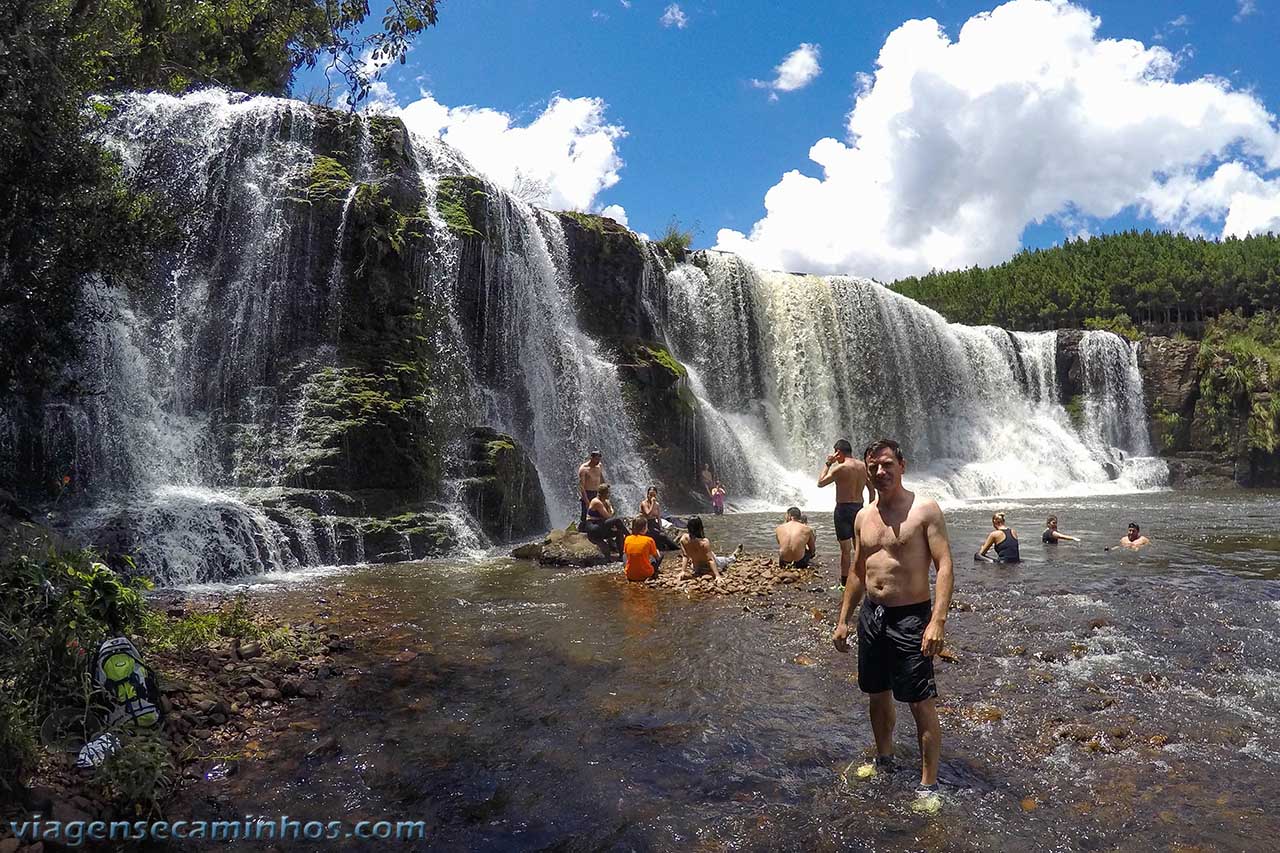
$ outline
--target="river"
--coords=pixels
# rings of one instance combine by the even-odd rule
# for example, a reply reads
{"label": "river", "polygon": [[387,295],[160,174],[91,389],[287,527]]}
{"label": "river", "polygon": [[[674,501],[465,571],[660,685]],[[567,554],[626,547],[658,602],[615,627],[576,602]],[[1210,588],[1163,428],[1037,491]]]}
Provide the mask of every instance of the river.
{"label": "river", "polygon": [[[763,598],[698,598],[619,582],[617,570],[551,570],[505,557],[344,569],[303,580],[269,577],[251,588],[281,614],[323,613],[358,645],[316,712],[316,726],[281,734],[274,761],[246,762],[223,783],[215,814],[289,814],[297,818],[424,819],[433,849],[454,850],[1074,850],[1258,849],[1280,833],[1280,820],[1271,809],[1280,743],[1273,721],[1280,706],[1280,494],[1236,491],[1218,494],[1174,492],[953,506],[947,512],[956,563],[956,594],[946,637],[955,660],[937,663],[943,728],[942,813],[929,818],[909,812],[918,759],[910,714],[899,709],[898,756],[908,769],[850,788],[839,773],[871,748],[865,701],[855,685],[856,657],[835,652],[827,640],[839,605],[833,579],[837,554],[826,512],[814,513],[825,577]],[[1025,563],[1016,566],[979,565],[970,560],[998,507],[1019,532]],[[719,547],[768,548],[775,516],[750,513],[709,520],[709,535]],[[1136,520],[1155,543],[1144,553],[1103,552]],[[1038,540],[1050,511],[1083,543],[1047,547]],[[197,813],[212,809],[210,797],[191,805]],[[327,738],[321,755],[302,757]]]}

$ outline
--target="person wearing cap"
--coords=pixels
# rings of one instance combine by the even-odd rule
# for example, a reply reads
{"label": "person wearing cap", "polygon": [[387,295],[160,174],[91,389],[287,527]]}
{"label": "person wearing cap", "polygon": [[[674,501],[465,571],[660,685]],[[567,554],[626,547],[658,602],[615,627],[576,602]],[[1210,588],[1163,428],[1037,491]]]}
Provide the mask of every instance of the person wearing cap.
{"label": "person wearing cap", "polygon": [[597,497],[599,487],[605,480],[605,474],[602,462],[602,452],[598,448],[590,451],[589,459],[580,466],[578,470],[580,505],[579,527],[581,528],[586,520],[588,511],[591,501]]}
{"label": "person wearing cap", "polygon": [[1120,541],[1119,546],[1136,551],[1151,543],[1149,538],[1140,534],[1140,526],[1136,523],[1129,523],[1126,534]]}

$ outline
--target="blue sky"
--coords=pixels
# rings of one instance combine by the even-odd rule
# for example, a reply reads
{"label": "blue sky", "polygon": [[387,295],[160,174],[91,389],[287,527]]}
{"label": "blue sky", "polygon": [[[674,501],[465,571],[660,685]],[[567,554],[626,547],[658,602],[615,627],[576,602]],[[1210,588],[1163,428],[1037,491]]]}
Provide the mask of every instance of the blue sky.
{"label": "blue sky", "polygon": [[[1091,2],[1071,8],[1041,0],[1001,4],[926,0],[906,3],[622,0],[442,0],[438,26],[422,36],[405,65],[386,69],[380,100],[403,108],[427,96],[432,117],[420,126],[467,143],[494,173],[521,167],[523,141],[486,151],[486,136],[537,122],[555,96],[583,106],[564,133],[590,138],[596,154],[570,178],[532,158],[527,170],[551,184],[575,182],[546,200],[596,210],[618,204],[632,229],[657,235],[672,216],[699,229],[694,245],[734,248],[769,266],[892,277],[933,267],[999,261],[1022,245],[1048,245],[1068,236],[1137,226],[1174,228],[1213,235],[1274,228],[1280,221],[1280,139],[1273,114],[1280,109],[1280,68],[1273,59],[1280,32],[1280,6],[1271,0],[1173,3]],[[1012,71],[1003,93],[988,91],[983,59],[994,55],[996,76],[1009,67],[1000,51],[1043,38],[1035,49],[1054,54],[1065,31],[1061,69]],[[767,88],[781,62],[804,44],[822,70],[790,91]],[[865,109],[865,148],[881,133],[890,149],[859,153],[847,126],[858,92],[879,94]],[[1113,40],[1134,40],[1147,69],[1111,85]],[[825,165],[844,175],[827,182],[809,150],[824,137],[835,141]],[[966,21],[994,10],[984,36],[974,26],[969,48],[952,50]],[[817,181],[794,180],[774,194],[780,200],[765,226],[765,195],[793,170]],[[1092,128],[1093,117],[1112,111],[1097,99],[1117,89],[1116,116]],[[1079,60],[1094,89],[1078,97],[1073,79]],[[876,58],[895,32],[896,60],[879,69]],[[1206,78],[1225,96],[1180,85]],[[973,163],[978,174],[965,186],[949,184]],[[487,120],[448,129],[478,116],[462,107],[483,108]],[[941,32],[903,22],[935,18]],[[1167,99],[1140,123],[1127,118]],[[936,63],[917,62],[916,54],[938,57]],[[905,82],[892,94],[891,74]]]}

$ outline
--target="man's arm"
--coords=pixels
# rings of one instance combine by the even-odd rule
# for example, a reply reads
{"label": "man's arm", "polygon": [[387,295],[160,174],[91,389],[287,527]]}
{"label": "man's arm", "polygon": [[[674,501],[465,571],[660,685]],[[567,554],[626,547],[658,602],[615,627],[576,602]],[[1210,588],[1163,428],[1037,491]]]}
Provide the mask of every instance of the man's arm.
{"label": "man's arm", "polygon": [[586,494],[586,471],[583,465],[578,468],[578,475],[580,499],[585,500]]}
{"label": "man's arm", "polygon": [[867,504],[874,502],[876,498],[876,491],[868,468],[865,461],[859,463],[865,476],[865,488],[868,495]]}
{"label": "man's arm", "polygon": [[835,648],[841,652],[847,652],[849,648],[847,639],[850,632],[848,617],[860,602],[865,591],[866,561],[866,552],[861,539],[862,513],[855,517],[854,553],[852,570],[846,580],[845,589],[839,616],[832,638]]}
{"label": "man's arm", "polygon": [[816,555],[816,536],[813,529],[809,527],[809,534],[806,549],[811,555]]}
{"label": "man's arm", "polygon": [[933,656],[942,650],[947,619],[954,586],[953,564],[949,539],[943,514],[936,502],[931,502],[929,516],[926,521],[926,536],[932,562],[936,567],[935,599],[931,619],[922,638],[921,649],[924,656]]}
{"label": "man's arm", "polygon": [[829,458],[825,463],[822,471],[817,482],[817,487],[824,487],[835,481],[836,471],[839,471],[839,463],[833,467],[832,462]]}

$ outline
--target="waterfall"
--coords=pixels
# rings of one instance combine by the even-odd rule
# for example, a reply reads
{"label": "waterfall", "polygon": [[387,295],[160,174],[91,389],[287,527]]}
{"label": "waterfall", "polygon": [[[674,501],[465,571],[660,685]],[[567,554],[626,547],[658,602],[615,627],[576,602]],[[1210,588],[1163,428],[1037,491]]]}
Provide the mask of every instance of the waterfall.
{"label": "waterfall", "polygon": [[605,356],[599,343],[583,333],[577,324],[563,227],[554,215],[535,209],[487,184],[486,215],[492,234],[481,246],[483,279],[476,284],[477,322],[469,337],[478,368],[472,371],[473,392],[484,402],[485,421],[516,437],[531,454],[539,472],[543,492],[552,518],[569,519],[578,515],[577,470],[591,449],[602,449],[605,469],[619,512],[637,510],[651,476],[637,449],[640,443],[622,394],[616,365]]}
{"label": "waterfall", "polygon": [[1143,389],[1137,358],[1137,345],[1105,331],[1088,331],[1082,337],[1079,348],[1083,375],[1085,421],[1088,438],[1098,446],[1116,448],[1134,455],[1148,456],[1152,453],[1146,421]]}
{"label": "waterfall", "polygon": [[[1089,396],[1087,425],[1077,429],[1057,397],[1056,333],[1010,333],[994,327],[969,327],[948,323],[939,314],[868,280],[753,271],[738,258],[708,253],[671,273],[671,336],[680,357],[719,381],[700,392],[718,420],[734,425],[737,452],[757,465],[752,477],[760,496],[773,503],[797,501],[820,505],[834,501],[829,491],[816,490],[814,473],[836,438],[849,438],[857,448],[881,436],[896,437],[908,455],[909,480],[937,498],[1065,494],[1158,485],[1160,464],[1134,460],[1148,454],[1137,365],[1124,342],[1110,334],[1089,345],[1111,355],[1098,359],[1112,379]],[[759,392],[742,394],[757,382]]]}
{"label": "waterfall", "polygon": [[[631,287],[645,336],[652,332],[687,368],[678,399],[696,401],[696,411],[676,413],[688,447],[672,461],[655,462],[616,362],[627,342],[587,334],[578,267],[560,218],[506,194],[437,139],[409,139],[393,121],[326,111],[288,100],[206,91],[180,97],[141,93],[112,99],[102,135],[135,188],[162,196],[182,213],[177,247],[158,254],[146,281],[86,281],[79,311],[82,354],[36,414],[0,409],[0,487],[22,477],[34,453],[48,473],[72,477],[72,497],[52,505],[55,523],[83,539],[132,554],[161,582],[193,583],[321,564],[400,558],[436,531],[427,522],[388,527],[388,517],[428,506],[463,553],[480,553],[490,544],[459,498],[465,429],[478,424],[511,434],[532,457],[548,507],[557,523],[577,516],[576,468],[598,446],[621,513],[633,511],[658,467],[710,460],[737,508],[830,505],[833,493],[815,488],[816,473],[837,437],[860,446],[886,435],[904,444],[910,481],[938,498],[1092,493],[1152,487],[1163,481],[1163,465],[1150,455],[1135,349],[1109,332],[1088,332],[1079,345],[1083,418],[1076,424],[1059,398],[1056,334],[960,326],[870,280],[764,272],[730,253],[696,252],[672,268],[667,254],[644,242]],[[391,409],[412,443],[403,456],[370,464],[342,430],[360,426],[365,405]],[[471,231],[444,217],[438,193],[464,182]],[[380,420],[359,441],[375,453],[397,439]]]}

